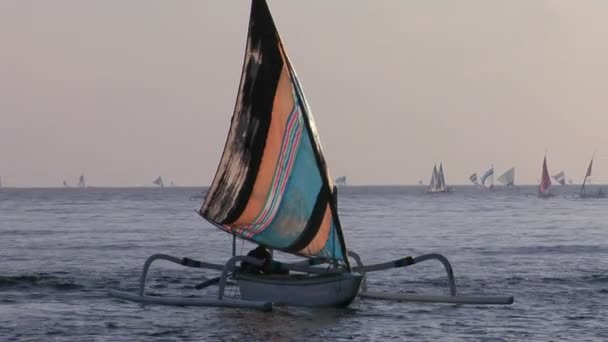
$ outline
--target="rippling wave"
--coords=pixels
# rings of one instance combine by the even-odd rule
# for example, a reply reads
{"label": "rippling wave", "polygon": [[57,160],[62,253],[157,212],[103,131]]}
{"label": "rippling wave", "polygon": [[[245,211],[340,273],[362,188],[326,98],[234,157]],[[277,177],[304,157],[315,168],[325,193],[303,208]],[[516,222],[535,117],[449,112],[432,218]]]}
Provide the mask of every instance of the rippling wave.
{"label": "rippling wave", "polygon": [[[432,252],[442,253],[452,261],[460,294],[513,294],[516,301],[511,307],[397,303],[386,301],[357,300],[348,309],[315,309],[279,307],[271,313],[234,309],[145,306],[107,297],[108,289],[137,292],[142,264],[150,254],[164,253],[222,263],[230,257],[231,237],[207,224],[195,212],[202,200],[203,188],[127,189],[4,189],[0,193],[0,340],[33,341],[134,341],[213,340],[276,341],[415,340],[462,341],[608,341],[608,217],[605,213],[608,200],[581,200],[574,197],[575,187],[558,187],[556,198],[540,200],[533,196],[535,187],[522,187],[514,191],[484,191],[470,187],[457,187],[450,196],[427,196],[423,187],[345,187],[340,191],[339,208],[348,246],[359,253],[366,264]],[[401,269],[369,274],[369,289],[394,292],[447,294],[447,282],[442,265],[431,262]],[[147,292],[153,295],[179,294],[185,296],[215,295],[216,286],[199,291],[193,287],[218,273],[183,268],[159,261],[150,270]],[[239,242],[237,251],[244,254],[253,246]],[[277,258],[291,258],[277,252]]]}

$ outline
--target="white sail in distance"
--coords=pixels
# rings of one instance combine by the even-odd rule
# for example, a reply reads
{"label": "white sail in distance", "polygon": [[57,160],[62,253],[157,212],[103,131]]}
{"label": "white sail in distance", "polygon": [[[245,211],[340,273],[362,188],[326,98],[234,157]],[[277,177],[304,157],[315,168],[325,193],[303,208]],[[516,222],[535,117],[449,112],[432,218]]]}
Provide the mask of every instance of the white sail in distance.
{"label": "white sail in distance", "polygon": [[497,179],[497,181],[507,186],[513,186],[514,184],[514,172],[515,168],[511,168],[505,172],[500,176]]}
{"label": "white sail in distance", "polygon": [[81,188],[87,187],[86,186],[84,174],[81,174],[79,178],[79,181],[77,186]]}
{"label": "white sail in distance", "polygon": [[552,176],[553,179],[561,185],[565,185],[566,184],[566,180],[565,173],[566,172],[562,171]]}
{"label": "white sail in distance", "polygon": [[438,177],[438,191],[440,191],[442,192],[446,190],[446,186],[445,177],[442,165],[442,163],[440,163],[440,164],[437,177]]}
{"label": "white sail in distance", "polygon": [[153,184],[157,185],[162,188],[164,187],[164,183],[162,177],[159,176],[158,178],[153,181]]}
{"label": "white sail in distance", "polygon": [[437,191],[438,177],[438,175],[436,165],[433,166],[432,174],[429,185],[429,191]]}
{"label": "white sail in distance", "polygon": [[[493,166],[489,169],[482,175],[481,180],[481,184],[484,186],[492,187],[493,185],[493,177],[494,171]],[[490,178],[490,184],[488,185],[486,185],[486,180],[487,182],[488,178]]]}

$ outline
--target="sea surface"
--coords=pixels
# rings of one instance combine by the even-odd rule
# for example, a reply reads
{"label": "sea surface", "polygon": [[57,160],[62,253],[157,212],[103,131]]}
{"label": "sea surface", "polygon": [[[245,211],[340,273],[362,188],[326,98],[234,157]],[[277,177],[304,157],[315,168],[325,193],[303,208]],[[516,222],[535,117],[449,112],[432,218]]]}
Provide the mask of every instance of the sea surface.
{"label": "sea surface", "polygon": [[[107,297],[108,289],[136,292],[142,265],[148,256],[157,252],[221,263],[231,257],[231,237],[203,221],[195,211],[200,207],[202,188],[174,188],[0,189],[0,341],[409,341],[608,341],[608,199],[578,199],[575,186],[556,187],[554,198],[540,199],[535,196],[535,187],[500,188],[494,191],[471,187],[455,187],[453,194],[427,195],[424,187],[346,187],[340,190],[339,209],[348,247],[361,255],[366,264],[428,253],[442,253],[453,263],[459,294],[514,295],[515,303],[509,306],[494,306],[400,303],[378,300],[357,299],[348,309],[317,309],[278,307],[271,313],[243,309],[146,306]],[[447,294],[446,275],[439,263],[430,261],[415,266],[369,274],[370,289],[398,292]],[[160,262],[152,265],[147,292],[154,294],[202,295],[192,287],[217,273]],[[237,250],[246,254],[252,245],[238,241]],[[215,294],[218,287],[210,287],[201,294]]]}

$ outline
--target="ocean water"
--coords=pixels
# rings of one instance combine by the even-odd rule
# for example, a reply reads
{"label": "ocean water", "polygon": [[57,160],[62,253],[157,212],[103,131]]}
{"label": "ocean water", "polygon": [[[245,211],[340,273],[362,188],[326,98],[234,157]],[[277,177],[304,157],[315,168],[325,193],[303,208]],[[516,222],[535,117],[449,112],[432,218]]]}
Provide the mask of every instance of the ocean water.
{"label": "ocean water", "polygon": [[[537,199],[534,186],[509,190],[485,191],[471,187],[458,187],[449,195],[426,195],[423,187],[343,187],[340,193],[339,208],[349,248],[359,253],[366,264],[434,252],[447,256],[453,264],[459,294],[515,295],[513,306],[480,306],[403,303],[358,298],[348,309],[316,309],[279,307],[270,313],[241,309],[174,307],[136,304],[107,297],[108,289],[136,291],[142,264],[150,254],[163,253],[222,263],[231,256],[231,237],[207,224],[195,212],[200,205],[201,188],[127,189],[0,189],[0,341],[323,341],[403,341],[608,341],[608,199],[578,199],[574,194],[578,188],[568,186],[555,188],[556,198]],[[441,264],[431,261],[416,266],[369,274],[370,289],[400,292],[446,294],[447,282]],[[192,287],[216,273],[183,267],[160,261],[150,269],[148,293],[202,295]],[[236,249],[246,253],[251,245],[239,242]],[[217,286],[202,291],[213,295]]]}

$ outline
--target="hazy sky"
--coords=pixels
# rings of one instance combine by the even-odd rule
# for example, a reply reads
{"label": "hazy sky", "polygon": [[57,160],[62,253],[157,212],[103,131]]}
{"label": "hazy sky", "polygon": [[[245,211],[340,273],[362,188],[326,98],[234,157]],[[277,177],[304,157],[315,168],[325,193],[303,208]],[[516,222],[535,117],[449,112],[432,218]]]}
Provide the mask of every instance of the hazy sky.
{"label": "hazy sky", "polygon": [[[317,123],[321,141],[333,176],[347,175],[351,184],[412,184],[421,179],[428,183],[433,163],[443,161],[449,184],[466,183],[469,173],[481,172],[493,163],[498,174],[514,165],[518,183],[535,183],[540,176],[542,158],[546,149],[551,174],[563,169],[579,183],[594,149],[598,149],[593,180],[608,183],[608,1],[520,1],[268,0],[289,55],[299,75]],[[73,185],[83,170],[90,185],[110,186],[147,185],[159,175],[180,185],[210,185],[223,148],[234,104],[242,65],[250,1],[70,0],[38,1],[0,1],[0,175],[6,186],[57,186],[65,179]]]}

